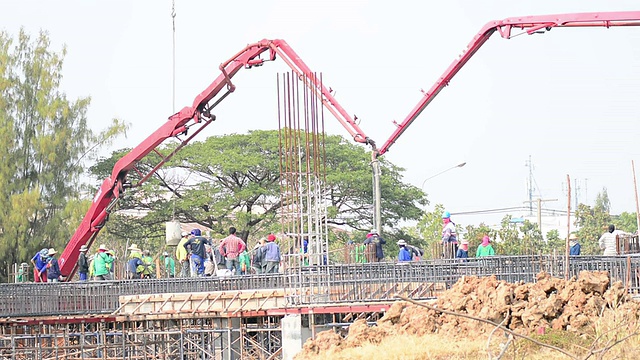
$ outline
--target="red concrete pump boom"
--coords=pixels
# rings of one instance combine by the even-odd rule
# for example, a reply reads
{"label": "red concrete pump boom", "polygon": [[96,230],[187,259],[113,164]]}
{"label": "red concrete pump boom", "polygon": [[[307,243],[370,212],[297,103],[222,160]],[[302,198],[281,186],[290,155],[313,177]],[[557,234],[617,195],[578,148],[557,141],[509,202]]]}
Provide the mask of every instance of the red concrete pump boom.
{"label": "red concrete pump boom", "polygon": [[[221,74],[201,93],[196,97],[192,105],[185,107],[179,112],[173,115],[158,129],[116,163],[110,176],[104,180],[94,197],[91,205],[81,223],[62,253],[59,260],[62,275],[70,279],[75,272],[80,246],[85,245],[89,247],[107,220],[109,214],[126,188],[139,186],[151,176],[178,151],[216,118],[210,111],[236,89],[231,79],[240,69],[261,66],[266,61],[274,61],[278,55],[301,78],[306,76],[305,84],[320,98],[323,104],[347,130],[356,142],[370,144],[375,151],[375,143],[365,135],[353,119],[335,99],[330,92],[284,40],[265,40],[249,45],[225,62],[220,65]],[[156,153],[162,159],[149,171],[136,167],[137,163],[151,152]],[[168,154],[161,154],[156,148],[169,138],[176,138],[180,143],[175,150]],[[135,185],[127,181],[127,175],[132,169],[142,177]],[[259,56],[268,51],[268,58],[263,59]],[[192,134],[188,137],[187,132],[196,125]]]}
{"label": "red concrete pump boom", "polygon": [[[508,39],[523,34],[541,33],[557,27],[597,27],[630,26],[640,26],[640,11],[626,11],[624,12],[580,13],[518,17],[514,17],[488,22],[473,39],[462,54],[455,60],[451,64],[402,122],[397,127],[390,137],[378,151],[377,156],[383,155],[407,129],[412,123],[459,71],[491,36],[497,31],[503,38]],[[512,30],[523,30],[513,35]]]}

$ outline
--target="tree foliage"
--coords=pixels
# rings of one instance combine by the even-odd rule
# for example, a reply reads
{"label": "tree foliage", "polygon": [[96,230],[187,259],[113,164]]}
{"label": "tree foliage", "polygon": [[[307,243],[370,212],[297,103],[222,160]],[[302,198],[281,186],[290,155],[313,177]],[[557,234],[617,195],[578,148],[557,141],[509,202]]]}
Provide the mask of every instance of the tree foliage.
{"label": "tree foliage", "polygon": [[425,257],[430,258],[438,258],[441,253],[441,245],[443,224],[442,219],[442,215],[444,211],[444,206],[441,204],[435,204],[433,211],[425,211],[422,216],[418,221],[416,227],[416,231],[423,240],[425,253]]}
{"label": "tree foliage", "polygon": [[[544,239],[537,224],[526,220],[522,223],[512,223],[512,215],[506,215],[501,221],[500,228],[494,229],[482,223],[478,226],[470,225],[466,226],[463,231],[458,227],[458,233],[469,241],[469,253],[472,257],[485,234],[492,239],[496,254],[503,255],[550,254],[564,254],[566,250],[566,234],[560,234],[557,229],[549,231]],[[597,196],[593,207],[583,204],[579,204],[576,214],[575,226],[579,229],[576,233],[582,246],[582,255],[603,253],[598,244],[598,240],[609,224],[614,224],[616,228],[634,234],[637,230],[637,219],[635,213],[624,212],[617,216],[611,216],[609,212],[611,206],[606,187]],[[436,205],[434,211],[424,213],[414,229],[409,229],[408,233],[415,233],[425,242],[428,255],[437,255],[440,245],[440,235],[442,228],[441,214],[443,210],[443,205]]]}
{"label": "tree foliage", "polygon": [[547,240],[545,246],[544,244],[544,249],[543,253],[550,254],[566,254],[566,236],[561,236],[558,230],[554,229],[547,232],[546,238]]}
{"label": "tree foliage", "polygon": [[597,195],[594,207],[583,204],[579,204],[576,213],[575,225],[579,228],[577,235],[581,243],[581,253],[586,255],[589,254],[601,254],[602,252],[598,244],[598,240],[611,222],[611,217],[609,213],[610,204],[606,188]]}
{"label": "tree foliage", "polygon": [[[92,150],[91,146],[99,137],[88,128],[86,114],[90,101],[88,97],[71,100],[60,90],[61,72],[66,49],[56,52],[51,50],[48,35],[43,32],[33,38],[21,30],[16,40],[0,31],[0,140],[3,144],[0,151],[3,160],[0,164],[0,261],[4,266],[0,267],[1,276],[7,276],[7,265],[28,261],[38,249],[45,247],[64,247],[89,203],[78,200],[80,193],[80,176],[83,172],[82,157]],[[115,122],[116,134],[122,124]]]}
{"label": "tree foliage", "polygon": [[638,230],[638,226],[636,213],[622,212],[620,215],[612,217],[612,222],[616,228],[630,233],[634,233]]}
{"label": "tree foliage", "polygon": [[466,237],[469,241],[469,248],[470,255],[475,253],[478,246],[482,241],[483,236],[487,235],[491,240],[496,253],[500,255],[525,255],[543,253],[549,252],[549,243],[545,242],[537,225],[527,220],[520,224],[511,222],[511,215],[506,215],[501,221],[501,225],[499,229],[495,230],[484,224],[477,226],[470,225],[466,227]]}
{"label": "tree foliage", "polygon": [[[145,215],[139,218],[128,217],[114,214],[107,226],[108,231],[121,237],[141,236],[159,246],[164,236],[164,222],[173,219],[183,222],[194,222],[213,229],[215,236],[222,236],[230,226],[235,226],[246,240],[250,235],[257,236],[281,230],[278,215],[282,205],[280,195],[280,139],[278,131],[260,131],[243,134],[234,134],[211,137],[201,142],[196,142],[184,148],[152,178],[144,186],[130,190],[120,204],[120,210],[142,210]],[[340,136],[329,135],[324,137],[325,145],[326,184],[323,196],[328,206],[326,222],[363,232],[372,228],[372,183],[370,156],[363,147],[352,143]],[[427,203],[420,189],[402,182],[402,169],[382,159],[381,164],[382,170],[381,189],[384,226],[394,229],[399,221],[417,219],[421,213],[419,205]],[[98,177],[107,176],[116,161],[129,150],[125,149],[114,153],[91,168],[92,173]],[[151,166],[152,158],[143,160],[138,166]],[[172,149],[160,149],[161,153]]]}

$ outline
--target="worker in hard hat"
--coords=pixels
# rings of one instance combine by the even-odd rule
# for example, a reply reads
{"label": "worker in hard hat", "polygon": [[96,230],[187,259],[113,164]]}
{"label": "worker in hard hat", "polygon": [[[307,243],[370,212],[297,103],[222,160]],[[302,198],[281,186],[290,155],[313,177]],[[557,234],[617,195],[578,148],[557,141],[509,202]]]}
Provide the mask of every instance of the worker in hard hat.
{"label": "worker in hard hat", "polygon": [[443,252],[443,257],[449,259],[455,258],[458,248],[458,244],[456,228],[455,224],[451,220],[451,216],[449,212],[445,211],[442,216],[443,222],[442,238]]}

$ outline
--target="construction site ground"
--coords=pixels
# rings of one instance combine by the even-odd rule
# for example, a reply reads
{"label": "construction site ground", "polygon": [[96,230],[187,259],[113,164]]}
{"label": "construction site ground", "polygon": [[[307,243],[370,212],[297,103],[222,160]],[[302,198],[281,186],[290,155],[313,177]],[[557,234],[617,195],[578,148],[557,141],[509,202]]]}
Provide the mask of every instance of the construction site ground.
{"label": "construction site ground", "polygon": [[[333,331],[322,332],[304,344],[302,352],[296,356],[296,360],[319,359],[531,359],[636,359],[640,345],[638,320],[640,303],[634,300],[620,282],[610,283],[608,272],[583,272],[568,281],[552,277],[546,273],[540,273],[535,283],[510,283],[491,277],[464,277],[435,301],[426,304],[429,308],[403,300],[398,300],[374,326],[359,319],[342,333]],[[502,324],[503,330],[495,324]]]}

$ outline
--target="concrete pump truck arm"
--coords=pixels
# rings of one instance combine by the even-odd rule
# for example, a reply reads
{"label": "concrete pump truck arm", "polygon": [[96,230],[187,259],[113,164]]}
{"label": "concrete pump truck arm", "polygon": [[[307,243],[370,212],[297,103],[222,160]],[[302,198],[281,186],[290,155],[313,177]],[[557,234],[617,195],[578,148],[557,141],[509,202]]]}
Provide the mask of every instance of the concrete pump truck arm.
{"label": "concrete pump truck arm", "polygon": [[[243,68],[259,67],[268,61],[272,61],[279,57],[300,77],[309,88],[322,102],[326,109],[332,113],[345,128],[356,142],[370,144],[375,151],[375,144],[367,137],[354,120],[336,100],[330,92],[284,40],[265,40],[247,46],[225,62],[220,65],[221,74],[202,92],[196,97],[191,106],[185,107],[169,119],[141,143],[129,152],[116,163],[110,176],[103,181],[81,223],[60,256],[59,262],[62,275],[68,279],[74,275],[80,247],[83,245],[90,246],[107,220],[109,215],[127,188],[139,186],[147,180],[174,155],[216,118],[212,111],[217,105],[236,89],[231,80],[234,75]],[[162,159],[148,171],[137,167],[138,162],[153,151]],[[157,149],[165,140],[176,138],[180,143],[171,153],[161,154]],[[139,174],[140,179],[135,185],[128,181],[127,176],[132,170]],[[266,58],[261,57],[266,52]]]}
{"label": "concrete pump truck arm", "polygon": [[[70,279],[75,271],[79,250],[82,245],[90,246],[126,188],[140,186],[195,136],[216,119],[211,111],[236,88],[230,79],[241,69],[262,66],[265,62],[275,60],[278,55],[298,76],[306,78],[305,83],[357,142],[369,145],[372,149],[373,190],[374,194],[374,229],[381,230],[379,172],[378,157],[386,153],[389,149],[439,93],[492,35],[497,31],[504,39],[510,39],[518,35],[543,33],[559,27],[591,27],[640,26],[640,11],[584,13],[516,17],[488,22],[473,39],[462,54],[452,62],[442,75],[399,125],[379,150],[373,140],[366,136],[354,120],[336,100],[331,93],[284,40],[264,40],[248,46],[220,65],[221,74],[202,92],[196,97],[192,105],[171,116],[163,125],[116,163],[110,176],[104,180],[94,197],[91,205],[81,223],[62,253],[59,262],[62,275]],[[161,159],[151,170],[143,171],[135,165],[152,151],[160,155]],[[176,138],[181,143],[170,154],[160,154],[157,149],[166,139]],[[127,175],[132,169],[140,175],[140,179],[135,185],[127,181]],[[260,56],[267,52],[266,59]]]}
{"label": "concrete pump truck arm", "polygon": [[380,173],[377,157],[384,155],[388,150],[444,88],[449,85],[450,81],[496,31],[505,39],[511,39],[520,35],[528,35],[545,33],[555,28],[614,27],[627,26],[640,26],[640,11],[621,11],[623,12],[576,13],[549,15],[514,17],[491,21],[482,27],[459,57],[455,59],[415,106],[400,124],[399,123],[387,141],[377,151],[373,149],[372,156],[373,186],[374,202],[374,226],[380,232],[381,215],[379,179]]}

